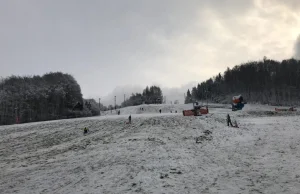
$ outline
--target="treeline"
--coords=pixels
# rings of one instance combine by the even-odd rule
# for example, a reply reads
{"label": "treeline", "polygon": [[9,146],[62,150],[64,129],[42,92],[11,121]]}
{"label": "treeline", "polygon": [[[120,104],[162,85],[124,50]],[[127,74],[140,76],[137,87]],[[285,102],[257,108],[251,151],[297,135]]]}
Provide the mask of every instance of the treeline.
{"label": "treeline", "polygon": [[24,77],[16,76],[12,76],[1,80],[0,85],[0,124],[26,123],[27,122],[51,120],[98,115],[99,113],[99,104],[93,99],[84,100],[82,96],[81,89],[75,78],[68,74],[64,74],[60,72],[50,73],[41,76]]}
{"label": "treeline", "polygon": [[265,58],[260,61],[254,61],[235,66],[232,69],[228,68],[222,75],[221,73],[201,83],[189,90],[187,92],[185,103],[189,103],[195,100],[204,100],[208,99],[209,101],[223,103],[230,103],[233,95],[241,94],[247,102],[268,104],[275,105],[300,105],[300,61],[293,59],[283,60],[281,62]]}
{"label": "treeline", "polygon": [[157,86],[151,86],[149,89],[148,85],[143,91],[142,93],[131,94],[133,95],[127,100],[121,104],[122,107],[133,106],[144,104],[162,104],[163,97],[162,90]]}

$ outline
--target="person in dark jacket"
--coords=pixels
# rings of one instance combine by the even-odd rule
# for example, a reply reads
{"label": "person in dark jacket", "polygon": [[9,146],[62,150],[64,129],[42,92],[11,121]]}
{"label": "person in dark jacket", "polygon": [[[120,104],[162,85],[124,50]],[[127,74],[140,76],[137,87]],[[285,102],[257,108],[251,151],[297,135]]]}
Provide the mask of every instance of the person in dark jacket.
{"label": "person in dark jacket", "polygon": [[82,133],[87,134],[88,132],[88,128],[86,126],[83,131],[85,131]]}
{"label": "person in dark jacket", "polygon": [[227,114],[227,126],[229,126],[229,123],[231,127],[233,127],[230,116],[231,115]]}
{"label": "person in dark jacket", "polygon": [[240,101],[241,104],[243,101],[243,97],[241,95],[239,99]]}
{"label": "person in dark jacket", "polygon": [[131,114],[128,118],[129,120],[129,125],[131,122]]}

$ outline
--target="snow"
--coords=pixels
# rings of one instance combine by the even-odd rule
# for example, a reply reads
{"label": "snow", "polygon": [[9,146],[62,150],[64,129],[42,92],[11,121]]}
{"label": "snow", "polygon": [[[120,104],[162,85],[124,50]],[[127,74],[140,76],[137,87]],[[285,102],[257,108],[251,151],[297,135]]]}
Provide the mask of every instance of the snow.
{"label": "snow", "polygon": [[[242,111],[231,112],[230,105],[209,104],[210,114],[199,117],[182,117],[182,110],[192,108],[188,105],[145,105],[121,109],[121,115],[109,115],[110,111],[106,112],[106,116],[33,123],[0,127],[0,193],[31,193],[76,193],[80,194],[89,193],[226,193],[230,194],[239,193],[299,193],[300,187],[300,133],[299,112],[289,113],[269,114],[275,108],[265,105],[246,105]],[[232,120],[237,120],[240,128],[227,127],[225,121],[227,112],[231,115]],[[91,132],[84,136],[82,130],[86,126]],[[130,113],[132,117],[132,124],[125,124]],[[145,111],[139,111],[142,106]],[[159,114],[159,108],[163,113]]]}

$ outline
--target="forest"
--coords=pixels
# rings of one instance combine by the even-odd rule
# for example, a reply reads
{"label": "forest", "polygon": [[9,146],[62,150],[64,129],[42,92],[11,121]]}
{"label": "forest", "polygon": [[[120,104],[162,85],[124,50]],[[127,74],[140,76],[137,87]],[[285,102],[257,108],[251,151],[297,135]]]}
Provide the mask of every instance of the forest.
{"label": "forest", "polygon": [[292,59],[283,60],[280,62],[265,57],[260,61],[252,61],[235,66],[231,69],[227,68],[223,74],[219,73],[219,74],[207,80],[200,83],[187,92],[185,100],[185,103],[189,103],[195,101],[207,100],[211,102],[222,103],[231,103],[232,96],[241,94],[247,102],[275,105],[285,105],[292,106],[300,104],[300,61],[292,58]]}
{"label": "forest", "polygon": [[132,94],[130,98],[122,103],[121,105],[122,107],[133,106],[144,104],[162,104],[163,102],[163,96],[161,88],[157,86],[152,86],[148,87],[148,86],[142,91],[144,92],[140,93]]}
{"label": "forest", "polygon": [[62,119],[95,116],[100,114],[100,110],[103,111],[117,109],[122,107],[138,105],[145,103],[146,104],[162,103],[162,92],[160,88],[156,86],[146,87],[143,92],[134,94],[120,105],[110,105],[107,107],[98,103],[93,99],[83,99],[80,86],[72,75],[59,72],[51,72],[41,76],[11,76],[0,80],[0,125],[41,121]]}
{"label": "forest", "polygon": [[26,76],[22,77],[18,76],[11,76],[0,81],[0,125],[29,122],[80,117],[99,115],[99,104],[93,99],[83,99],[80,86],[74,78],[73,76],[59,72],[52,72],[41,76]]}
{"label": "forest", "polygon": [[[80,86],[72,75],[66,74],[59,72],[52,72],[41,76],[11,76],[0,80],[0,125],[31,122],[91,116],[95,116],[100,114],[100,110],[110,110],[122,107],[133,106],[143,104],[159,104],[164,103],[162,91],[158,86],[148,86],[140,93],[133,94],[120,105],[106,107],[101,104],[100,105],[93,99],[83,99]],[[232,68],[227,68],[226,71],[198,84],[190,90],[187,91],[185,103],[190,103],[194,101],[206,101],[220,103],[231,103],[232,96],[241,94],[246,102],[251,103],[257,103],[273,105],[282,105],[295,106],[300,104],[300,61],[295,59],[289,59],[280,61],[264,58],[260,61],[252,61],[235,66]]]}

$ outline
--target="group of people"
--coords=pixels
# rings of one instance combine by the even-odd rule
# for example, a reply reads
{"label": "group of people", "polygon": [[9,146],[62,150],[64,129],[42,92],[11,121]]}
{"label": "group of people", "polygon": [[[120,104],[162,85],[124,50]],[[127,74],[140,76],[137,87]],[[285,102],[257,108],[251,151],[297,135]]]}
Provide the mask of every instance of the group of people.
{"label": "group of people", "polygon": [[[160,109],[159,112],[160,113],[163,111]],[[174,112],[177,113],[177,110]],[[171,113],[173,112],[171,111],[170,111]]]}
{"label": "group of people", "polygon": [[[234,125],[233,125],[229,114],[227,114],[227,119],[226,117],[227,125],[227,126],[236,127],[238,128],[238,125],[236,121],[234,121]],[[89,130],[88,129],[86,126],[83,130],[83,133],[86,134],[87,134]],[[127,124],[131,124],[131,115],[129,115]],[[117,114],[120,115],[120,110],[119,111],[118,109]],[[141,107],[140,110],[142,111],[145,109]],[[163,112],[161,111],[163,110],[159,109],[159,113]],[[177,111],[174,112],[177,113]],[[77,105],[78,107],[78,104]],[[172,111],[171,112],[172,114]]]}
{"label": "group of people", "polygon": [[[234,127],[238,128],[237,122],[235,121],[234,120],[234,125],[233,125],[229,114],[227,114],[227,120],[226,118],[227,122],[227,126],[231,125],[229,126]],[[83,130],[84,135],[88,133],[88,131],[89,131],[87,127],[86,126]],[[127,124],[131,124],[131,115],[129,115]],[[159,111],[161,114],[161,109]]]}

